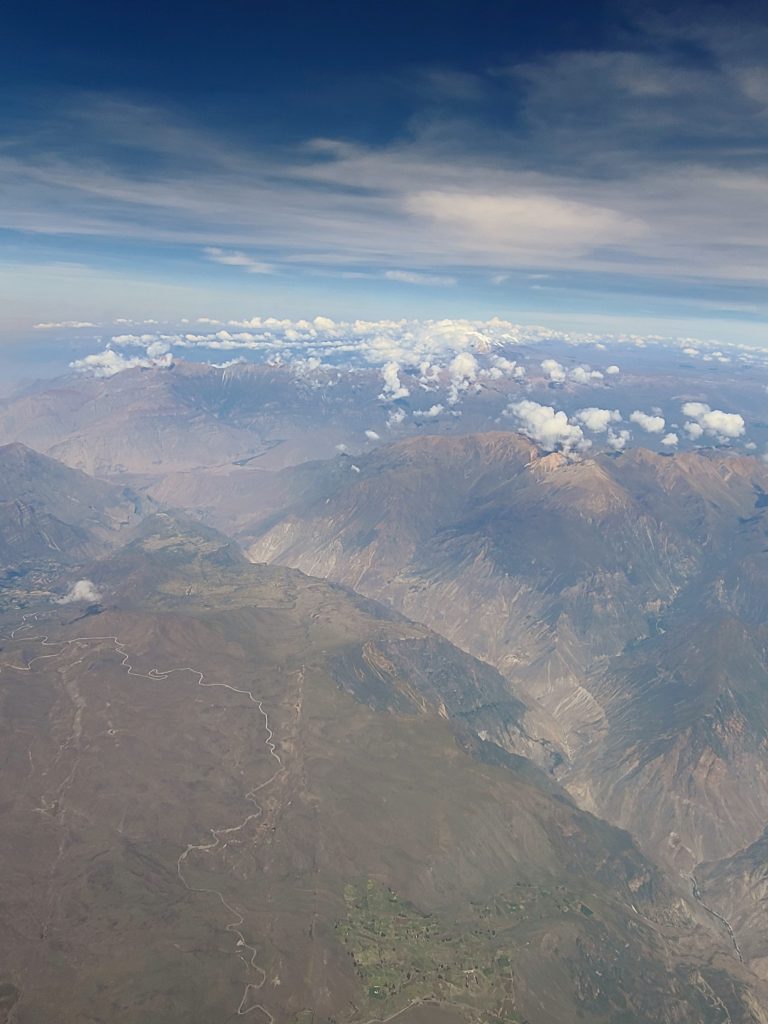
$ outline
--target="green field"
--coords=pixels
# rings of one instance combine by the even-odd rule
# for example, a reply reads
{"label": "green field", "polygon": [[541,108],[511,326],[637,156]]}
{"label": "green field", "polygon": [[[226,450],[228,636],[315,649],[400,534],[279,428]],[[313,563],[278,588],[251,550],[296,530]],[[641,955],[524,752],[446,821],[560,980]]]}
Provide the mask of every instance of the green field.
{"label": "green field", "polygon": [[368,1011],[393,1013],[401,1006],[431,998],[472,1009],[479,1019],[516,1021],[511,1004],[513,951],[504,946],[495,929],[486,925],[476,914],[476,920],[447,926],[437,916],[420,913],[390,889],[372,880],[357,885],[347,884],[344,893],[348,917],[337,925],[342,941],[352,957],[366,995]]}

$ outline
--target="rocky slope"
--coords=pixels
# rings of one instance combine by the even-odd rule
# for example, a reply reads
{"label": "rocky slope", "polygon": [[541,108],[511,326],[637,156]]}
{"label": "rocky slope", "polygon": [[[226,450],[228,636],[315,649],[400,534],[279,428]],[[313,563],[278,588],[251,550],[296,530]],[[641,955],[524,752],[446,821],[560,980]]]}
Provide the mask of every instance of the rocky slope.
{"label": "rocky slope", "polygon": [[765,910],[768,897],[768,829],[756,841],[734,855],[720,861],[703,863],[697,866],[695,880],[704,902],[728,924],[744,958],[761,977],[768,978],[768,924]]}
{"label": "rocky slope", "polygon": [[299,467],[281,473],[283,509],[244,527],[242,536],[254,561],[277,561],[344,582],[431,626],[465,649],[497,666],[529,705],[542,706],[558,727],[547,735],[566,755],[560,777],[586,805],[634,832],[654,855],[686,872],[698,861],[730,855],[761,833],[768,804],[767,727],[762,698],[767,679],[764,651],[768,469],[756,460],[713,451],[662,457],[637,448],[620,456],[569,461],[558,455],[540,456],[532,444],[512,434],[495,433],[455,439],[427,438],[382,448],[356,463],[360,472],[351,472],[347,460]]}
{"label": "rocky slope", "polygon": [[636,1021],[766,1022],[762,983],[739,963],[700,908],[674,893],[626,835],[582,811],[533,765],[477,738],[471,723],[446,718],[452,699],[461,718],[471,689],[491,687],[485,669],[424,630],[338,587],[284,569],[249,565],[222,536],[159,515],[145,520],[133,542],[86,569],[104,595],[100,611],[40,604],[4,624],[0,669],[4,827],[0,836],[0,1004],[17,1024],[85,1020],[206,1022],[247,1014],[273,1021],[363,1022],[397,1013],[410,1024],[494,1019],[542,1024],[576,1019],[603,1024]]}
{"label": "rocky slope", "polygon": [[25,562],[37,562],[46,559],[65,564],[97,554],[122,542],[129,530],[140,521],[144,509],[152,504],[125,489],[97,480],[34,451],[18,442],[0,446],[0,567],[18,572]]}

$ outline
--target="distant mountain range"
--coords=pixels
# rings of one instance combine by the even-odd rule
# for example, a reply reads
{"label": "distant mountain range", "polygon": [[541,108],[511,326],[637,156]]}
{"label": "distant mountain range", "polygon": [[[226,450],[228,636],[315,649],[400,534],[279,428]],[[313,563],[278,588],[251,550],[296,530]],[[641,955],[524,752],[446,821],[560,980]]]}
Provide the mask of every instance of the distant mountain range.
{"label": "distant mountain range", "polygon": [[[33,386],[0,402],[0,440],[18,440],[73,467],[107,477],[138,475],[154,478],[170,473],[259,459],[261,463],[278,467],[300,461],[321,450],[333,455],[334,445],[354,432],[361,440],[368,423],[359,402],[359,389],[316,388],[288,368],[268,367],[217,369],[186,362],[168,370],[132,369],[106,379],[83,377],[68,378]],[[370,373],[365,380],[366,396],[375,403],[377,384]]]}

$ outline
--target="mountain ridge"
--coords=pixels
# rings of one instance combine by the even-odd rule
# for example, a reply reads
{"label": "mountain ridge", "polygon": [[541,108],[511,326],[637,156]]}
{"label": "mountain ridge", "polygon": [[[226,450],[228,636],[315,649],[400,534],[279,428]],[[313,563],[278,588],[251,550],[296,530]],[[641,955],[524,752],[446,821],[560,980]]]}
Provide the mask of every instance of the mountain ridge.
{"label": "mountain ridge", "polygon": [[[487,1010],[535,1024],[574,1017],[605,1024],[634,1015],[674,1024],[685,1015],[718,1024],[725,1004],[734,1022],[765,1024],[755,999],[762,983],[734,960],[695,904],[685,904],[628,836],[582,811],[531,763],[477,737],[461,716],[447,717],[452,681],[465,675],[472,661],[423,629],[341,589],[286,568],[251,565],[217,532],[161,513],[147,518],[127,546],[83,567],[104,593],[100,610],[83,621],[77,611],[34,602],[4,640],[0,678],[7,757],[1,784],[9,801],[0,859],[3,891],[16,893],[6,908],[3,991],[13,986],[20,1021],[42,1019],[56,996],[57,1018],[65,1023],[107,1010],[112,1021],[175,1020],[182,1006],[192,1023],[250,1006],[289,1020],[311,1007],[317,1020],[361,1024],[381,1009],[415,1022],[453,1012],[457,1021],[479,1021]],[[358,671],[370,643],[387,654],[390,662],[375,661],[379,690],[373,694]],[[20,898],[42,931],[14,926]],[[58,947],[66,936],[68,960],[31,954]],[[389,940],[371,946],[370,914]],[[123,957],[114,960],[110,928],[119,928]],[[27,886],[42,876],[49,882],[32,893]],[[20,861],[17,851],[30,847],[35,857]]]}
{"label": "mountain ridge", "polygon": [[[558,776],[592,809],[641,836],[652,854],[681,869],[734,852],[761,832],[760,809],[768,798],[761,768],[762,716],[740,711],[742,723],[725,748],[715,731],[696,733],[696,716],[710,713],[731,689],[754,703],[765,678],[759,610],[767,577],[765,504],[768,470],[756,460],[718,451],[661,456],[637,448],[616,457],[539,459],[524,440],[497,433],[474,439],[429,438],[381,448],[357,462],[359,474],[320,463],[283,471],[284,509],[241,529],[242,540],[254,561],[280,561],[349,584],[423,622],[496,667],[510,680],[510,689],[532,707],[542,704],[549,722],[547,737],[566,758]],[[636,777],[632,796],[614,797],[627,747],[639,743],[638,757],[647,763],[676,691],[670,682],[653,690],[644,680],[654,664],[678,663],[690,674],[696,665],[713,675],[708,706],[683,700],[678,724],[704,779],[708,761],[717,766],[726,791],[703,790],[690,814],[680,812],[689,777],[674,770],[675,746],[660,755],[669,762],[656,779]],[[743,672],[729,671],[727,635],[740,651],[753,644]],[[752,771],[754,792],[738,785],[742,771]],[[695,653],[698,642],[709,646],[708,662]],[[645,735],[630,737],[639,714]],[[305,478],[320,477],[310,488]]]}

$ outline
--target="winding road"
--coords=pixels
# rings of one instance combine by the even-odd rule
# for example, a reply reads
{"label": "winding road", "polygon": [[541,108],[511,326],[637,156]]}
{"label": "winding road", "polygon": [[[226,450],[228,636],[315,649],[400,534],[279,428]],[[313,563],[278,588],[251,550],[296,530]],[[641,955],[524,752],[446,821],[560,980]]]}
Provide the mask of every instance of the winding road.
{"label": "winding road", "polygon": [[741,963],[745,963],[744,956],[736,938],[732,927],[729,921],[704,902],[697,880],[694,874],[689,875],[692,886],[692,895],[706,911],[724,925],[729,935],[738,958]]}
{"label": "winding road", "polygon": [[229,827],[210,829],[211,841],[207,843],[190,843],[177,858],[176,869],[180,881],[189,893],[214,896],[233,918],[225,927],[236,939],[235,952],[248,969],[259,976],[257,981],[248,982],[236,1010],[236,1016],[245,1016],[258,1009],[264,1014],[270,1024],[274,1024],[274,1015],[259,1003],[250,1001],[264,985],[267,977],[266,971],[257,963],[258,947],[248,942],[242,929],[245,918],[217,889],[195,887],[186,880],[183,869],[188,857],[195,852],[210,855],[226,846],[228,839],[262,817],[263,810],[255,795],[274,782],[286,769],[277,750],[269,718],[262,699],[248,689],[221,682],[208,682],[201,670],[188,666],[173,667],[165,669],[152,668],[147,672],[138,672],[130,661],[133,656],[117,636],[84,636],[63,640],[51,640],[49,635],[28,635],[39,616],[31,614],[23,616],[21,623],[5,638],[6,642],[38,642],[44,647],[59,647],[55,652],[36,656],[24,665],[5,665],[0,672],[9,671],[29,672],[37,661],[59,658],[69,647],[78,644],[110,644],[128,675],[160,683],[175,674],[191,673],[199,687],[222,688],[247,697],[258,709],[264,720],[265,744],[269,755],[277,765],[275,771],[266,781],[251,789],[244,797],[256,808],[247,814],[242,821]]}

